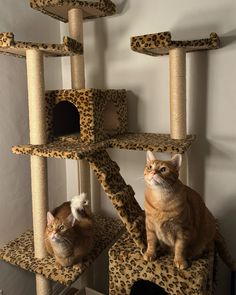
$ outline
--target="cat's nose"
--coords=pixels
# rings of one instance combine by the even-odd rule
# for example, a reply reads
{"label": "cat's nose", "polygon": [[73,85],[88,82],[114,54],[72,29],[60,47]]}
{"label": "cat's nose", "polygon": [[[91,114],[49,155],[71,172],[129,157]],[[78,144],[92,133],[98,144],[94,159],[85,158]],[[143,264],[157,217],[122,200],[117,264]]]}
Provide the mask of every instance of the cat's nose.
{"label": "cat's nose", "polygon": [[52,234],[53,235],[51,236],[56,238],[58,235],[58,233],[57,232],[53,232]]}
{"label": "cat's nose", "polygon": [[158,174],[158,171],[152,171],[151,174],[151,176],[154,176]]}

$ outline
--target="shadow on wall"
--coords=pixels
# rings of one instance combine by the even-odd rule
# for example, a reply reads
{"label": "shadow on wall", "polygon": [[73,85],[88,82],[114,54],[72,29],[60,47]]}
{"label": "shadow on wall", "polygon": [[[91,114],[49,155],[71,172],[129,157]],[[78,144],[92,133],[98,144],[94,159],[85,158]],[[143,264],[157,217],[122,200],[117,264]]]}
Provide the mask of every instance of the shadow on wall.
{"label": "shadow on wall", "polygon": [[204,52],[192,53],[190,57],[190,64],[189,75],[190,79],[189,84],[188,99],[189,109],[188,122],[191,127],[189,131],[192,134],[196,134],[197,136],[196,142],[193,145],[191,153],[190,151],[189,164],[190,186],[197,190],[202,197],[204,195],[205,187],[205,164],[206,158],[209,153],[209,144],[206,139],[207,119],[207,93],[208,87],[207,83],[208,69],[208,54],[205,50]]}
{"label": "shadow on wall", "polygon": [[[94,21],[94,35],[95,39],[94,42],[96,49],[96,56],[97,54],[96,64],[94,67],[90,77],[91,85],[96,88],[102,88],[106,89],[107,87],[107,76],[106,65],[107,67],[106,55],[108,47],[108,36],[106,20],[103,18],[99,18]],[[113,16],[111,16],[112,18],[117,17],[121,16],[120,15],[125,13],[128,9],[129,8],[127,0],[121,0],[115,2],[116,6],[116,9],[117,13]]]}
{"label": "shadow on wall", "polygon": [[236,47],[236,29],[232,30],[226,33],[222,36],[220,36],[221,42],[221,46],[224,47],[225,47],[229,45],[234,44],[234,47]]}
{"label": "shadow on wall", "polygon": [[91,79],[91,86],[92,84],[94,88],[102,88],[106,89],[107,87],[107,82],[106,61],[106,53],[108,45],[107,38],[107,27],[105,22],[103,18],[98,18],[94,23],[94,35],[95,39],[94,42],[96,49],[96,56],[97,54],[96,64],[94,67],[93,71],[91,74],[90,81]]}
{"label": "shadow on wall", "polygon": [[[140,99],[133,91],[128,90],[127,92],[128,106],[128,131],[131,132],[139,132],[140,130],[139,126],[138,125],[138,103]],[[132,116],[131,114],[132,112]]]}
{"label": "shadow on wall", "polygon": [[115,4],[116,6],[116,12],[115,16],[119,16],[126,13],[130,6],[129,7],[129,3],[128,0],[116,0],[112,2],[116,3]]}
{"label": "shadow on wall", "polygon": [[[197,190],[203,198],[204,197],[205,185],[205,164],[206,158],[214,152],[214,147],[206,140],[207,132],[207,115],[208,111],[207,107],[208,103],[207,101],[208,85],[208,51],[189,53],[189,73],[186,74],[189,78],[187,98],[188,102],[188,121],[190,127],[188,133],[197,135],[197,138],[190,152],[189,163],[190,186]],[[236,30],[228,33],[224,36],[220,37],[221,41],[221,47],[234,43],[236,44]],[[206,32],[206,29],[202,30]]]}
{"label": "shadow on wall", "polygon": [[[235,244],[235,236],[236,235],[232,234],[234,230],[232,226],[236,223],[235,222],[236,202],[235,204],[236,196],[236,191],[235,194],[227,197],[228,202],[224,204],[223,209],[222,207],[218,216],[218,219],[220,222],[221,233],[225,233],[224,236],[226,240],[226,244],[229,246],[231,245],[230,249],[229,250],[231,254],[234,258],[236,261]],[[222,198],[224,198],[225,197],[223,191],[222,194]]]}
{"label": "shadow on wall", "polygon": [[[235,217],[236,207],[235,203],[236,197],[236,193],[231,196],[227,196],[227,202],[221,210],[221,214],[218,215],[218,220],[220,220],[220,230],[226,240],[226,244],[230,254],[233,256],[234,260],[236,260],[235,247],[235,235],[231,233],[233,233],[233,226],[235,223]],[[236,273],[230,272],[229,268],[225,265],[221,259],[219,261],[219,265],[217,273],[217,280],[220,283],[214,295],[229,294],[236,295],[235,283],[236,285]],[[224,194],[222,192],[222,198],[225,198]]]}

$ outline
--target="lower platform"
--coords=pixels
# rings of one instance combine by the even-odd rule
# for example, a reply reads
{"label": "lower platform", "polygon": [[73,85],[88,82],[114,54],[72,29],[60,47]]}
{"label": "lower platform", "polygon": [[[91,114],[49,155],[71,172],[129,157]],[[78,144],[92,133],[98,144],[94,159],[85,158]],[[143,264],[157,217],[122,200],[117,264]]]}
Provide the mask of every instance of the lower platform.
{"label": "lower platform", "polygon": [[95,218],[95,244],[93,249],[90,254],[85,257],[84,258],[80,268],[77,264],[71,267],[64,267],[60,268],[55,264],[55,260],[53,257],[49,256],[43,259],[38,259],[34,257],[33,232],[29,231],[26,232],[0,249],[0,259],[34,273],[43,275],[46,278],[60,283],[66,285],[71,285],[93,262],[107,247],[114,243],[124,230],[124,227],[121,221],[117,219],[96,215]]}
{"label": "lower platform", "polygon": [[140,251],[130,237],[128,233],[125,233],[112,247],[109,251],[109,295],[129,295],[131,288],[135,282],[141,279],[150,281],[160,286],[170,295],[212,295],[213,287],[213,282],[215,262],[215,256],[213,251],[206,253],[199,259],[192,261],[191,266],[186,270],[179,270],[174,267],[173,262],[173,257],[167,255],[159,257],[155,262],[145,262]]}

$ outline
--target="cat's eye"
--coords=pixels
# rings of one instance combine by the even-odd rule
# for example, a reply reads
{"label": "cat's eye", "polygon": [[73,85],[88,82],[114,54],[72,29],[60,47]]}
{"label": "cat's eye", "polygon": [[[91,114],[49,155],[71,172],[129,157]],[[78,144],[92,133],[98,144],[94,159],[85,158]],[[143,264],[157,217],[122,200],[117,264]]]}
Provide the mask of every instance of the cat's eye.
{"label": "cat's eye", "polygon": [[152,169],[152,165],[147,165],[147,169],[150,170]]}
{"label": "cat's eye", "polygon": [[64,224],[63,226],[62,224],[60,227],[60,230],[64,230],[65,228]]}
{"label": "cat's eye", "polygon": [[160,170],[161,173],[165,172],[166,170],[165,166],[164,168],[163,166]]}

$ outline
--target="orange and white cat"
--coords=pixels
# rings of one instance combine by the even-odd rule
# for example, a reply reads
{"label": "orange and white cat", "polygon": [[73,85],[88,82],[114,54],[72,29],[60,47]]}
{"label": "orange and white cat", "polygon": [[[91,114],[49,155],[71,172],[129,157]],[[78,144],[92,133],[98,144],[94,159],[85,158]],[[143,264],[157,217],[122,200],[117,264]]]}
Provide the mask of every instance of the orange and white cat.
{"label": "orange and white cat", "polygon": [[94,221],[88,207],[88,202],[86,194],[82,194],[74,197],[70,202],[64,203],[52,211],[47,213],[47,225],[45,231],[45,245],[48,253],[55,257],[57,263],[62,266],[71,266],[79,262],[82,257],[89,253],[93,245],[94,231]]}
{"label": "orange and white cat", "polygon": [[156,259],[156,251],[158,246],[162,249],[170,250],[174,255],[174,263],[177,268],[185,270],[188,266],[188,260],[201,255],[203,251],[207,249],[215,242],[218,252],[227,265],[232,269],[236,269],[234,262],[226,248],[225,242],[218,230],[216,221],[214,217],[205,205],[199,194],[195,191],[181,182],[178,177],[182,159],[182,156],[178,154],[174,155],[169,161],[163,161],[156,159],[152,152],[147,151],[147,163],[144,172],[144,176],[146,184],[145,201],[144,205],[146,220],[147,249],[143,256],[146,261],[152,261]]}

